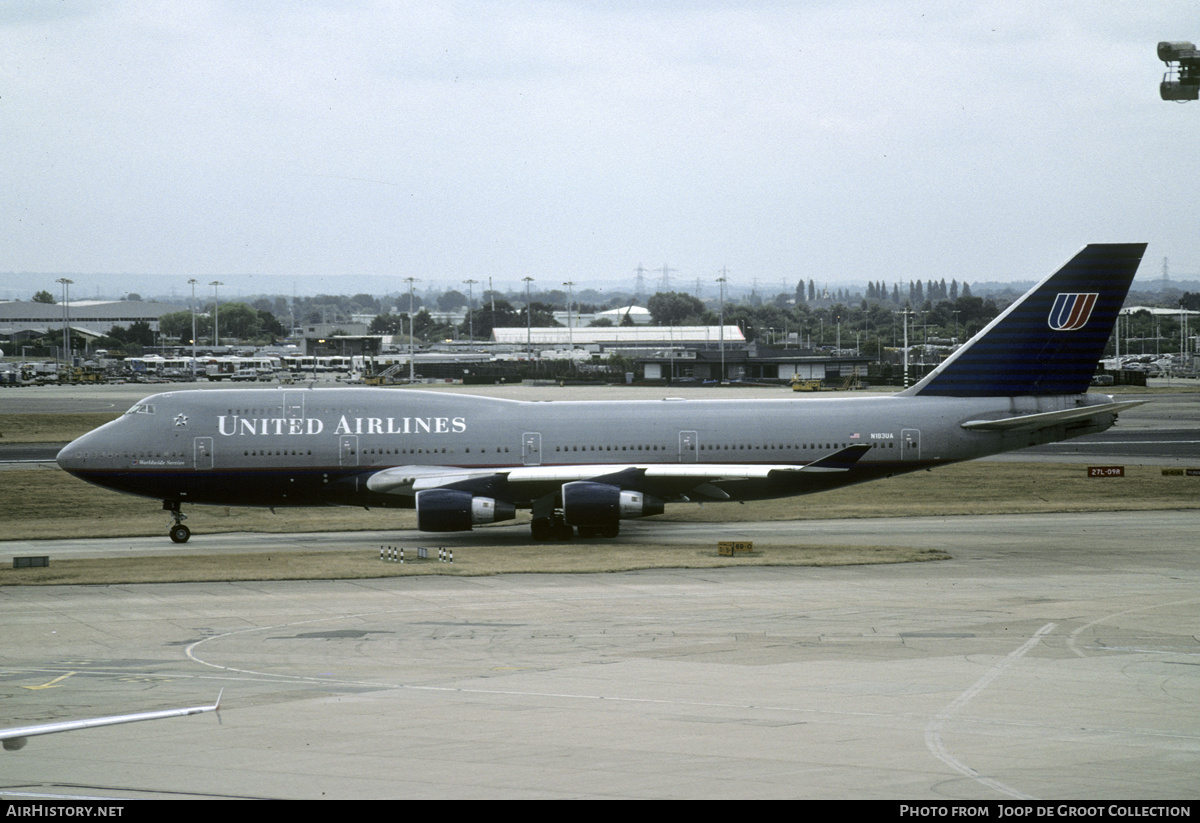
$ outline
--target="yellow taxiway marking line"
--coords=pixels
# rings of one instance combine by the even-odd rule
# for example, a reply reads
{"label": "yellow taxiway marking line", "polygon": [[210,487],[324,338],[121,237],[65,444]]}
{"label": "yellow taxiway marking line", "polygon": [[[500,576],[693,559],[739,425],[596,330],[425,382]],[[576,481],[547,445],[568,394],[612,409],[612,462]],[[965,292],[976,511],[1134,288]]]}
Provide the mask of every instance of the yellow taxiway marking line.
{"label": "yellow taxiway marking line", "polygon": [[69,672],[44,684],[36,686],[24,686],[24,688],[31,690],[37,690],[56,687],[59,682],[77,673],[75,672]]}

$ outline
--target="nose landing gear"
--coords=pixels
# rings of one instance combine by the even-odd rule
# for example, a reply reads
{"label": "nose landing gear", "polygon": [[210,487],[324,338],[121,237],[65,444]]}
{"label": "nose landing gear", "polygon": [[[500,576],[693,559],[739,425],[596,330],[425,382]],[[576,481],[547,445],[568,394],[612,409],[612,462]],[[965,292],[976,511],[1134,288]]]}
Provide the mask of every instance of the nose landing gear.
{"label": "nose landing gear", "polygon": [[182,513],[179,501],[163,500],[163,509],[171,512],[173,520],[173,524],[170,528],[168,534],[170,538],[174,543],[179,544],[185,543],[189,540],[191,533],[190,529],[183,523],[187,516]]}

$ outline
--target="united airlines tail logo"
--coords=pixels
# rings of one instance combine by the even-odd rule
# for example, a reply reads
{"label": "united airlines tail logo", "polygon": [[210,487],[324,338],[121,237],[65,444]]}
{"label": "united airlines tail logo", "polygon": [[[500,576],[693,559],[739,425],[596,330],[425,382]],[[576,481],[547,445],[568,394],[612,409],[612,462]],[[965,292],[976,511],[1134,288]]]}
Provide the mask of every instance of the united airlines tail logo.
{"label": "united airlines tail logo", "polygon": [[1073,331],[1083,328],[1090,318],[1098,297],[1098,293],[1059,293],[1056,298],[1049,314],[1048,321],[1050,328],[1056,331]]}

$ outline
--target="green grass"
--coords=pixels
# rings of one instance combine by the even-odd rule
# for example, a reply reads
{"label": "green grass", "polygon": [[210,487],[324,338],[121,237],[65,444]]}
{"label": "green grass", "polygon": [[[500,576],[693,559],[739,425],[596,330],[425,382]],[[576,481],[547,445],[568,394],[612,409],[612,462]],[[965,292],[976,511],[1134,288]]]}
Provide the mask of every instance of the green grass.
{"label": "green grass", "polygon": [[182,554],[146,557],[52,561],[49,567],[26,569],[0,568],[0,585],[58,585],[73,584],[106,585],[177,582],[218,582],[260,580],[355,579],[426,575],[475,576],[520,573],[597,573],[666,568],[713,568],[737,566],[834,566],[918,562],[945,559],[949,556],[938,550],[879,546],[757,545],[752,556],[720,557],[714,547],[687,547],[643,544],[635,546],[607,543],[488,546],[484,537],[479,545],[455,548],[453,564],[432,559],[417,562],[410,551],[404,564],[380,560],[378,552],[361,550],[204,555]]}
{"label": "green grass", "polygon": [[98,413],[11,414],[0,414],[0,443],[61,443],[70,441],[122,415],[118,413],[102,412]]}

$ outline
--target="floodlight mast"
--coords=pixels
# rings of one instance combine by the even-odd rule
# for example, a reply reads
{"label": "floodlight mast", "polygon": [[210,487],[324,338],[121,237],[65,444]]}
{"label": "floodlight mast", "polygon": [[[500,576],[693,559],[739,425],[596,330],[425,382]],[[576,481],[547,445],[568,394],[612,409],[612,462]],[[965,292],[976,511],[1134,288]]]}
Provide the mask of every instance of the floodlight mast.
{"label": "floodlight mast", "polygon": [[71,364],[69,305],[69,285],[74,284],[73,280],[64,277],[54,281],[62,285],[63,295],[63,345],[64,359],[69,373],[72,363]]}
{"label": "floodlight mast", "polygon": [[1200,55],[1194,43],[1183,41],[1163,41],[1158,44],[1157,53],[1160,60],[1167,64],[1167,70],[1160,85],[1160,95],[1163,100],[1183,102],[1200,99]]}
{"label": "floodlight mast", "polygon": [[415,326],[413,285],[417,278],[410,276],[404,279],[409,285],[410,306],[409,315],[409,384],[415,383]]}

